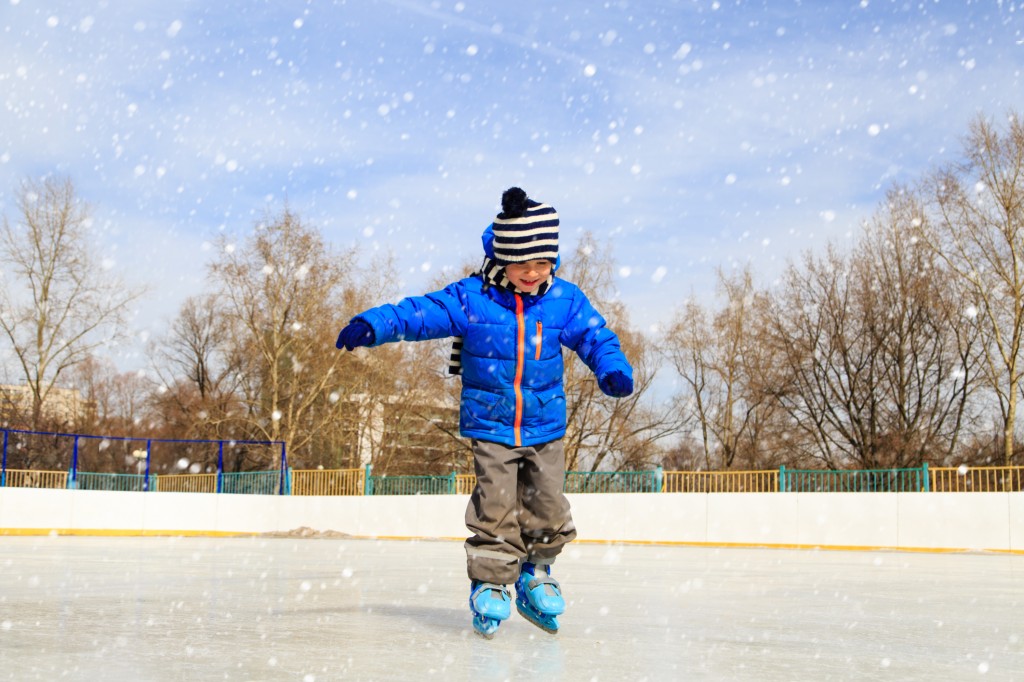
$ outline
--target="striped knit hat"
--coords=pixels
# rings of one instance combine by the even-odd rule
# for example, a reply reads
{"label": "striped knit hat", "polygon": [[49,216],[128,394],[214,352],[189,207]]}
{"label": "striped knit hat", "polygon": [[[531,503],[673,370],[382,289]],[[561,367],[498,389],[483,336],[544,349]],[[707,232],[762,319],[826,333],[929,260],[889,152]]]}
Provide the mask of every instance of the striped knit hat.
{"label": "striped knit hat", "polygon": [[520,263],[534,260],[545,259],[555,262],[558,256],[558,241],[559,221],[557,213],[552,206],[530,200],[522,189],[514,187],[505,191],[502,196],[502,210],[493,222],[493,241],[494,261],[503,266],[512,263]]}

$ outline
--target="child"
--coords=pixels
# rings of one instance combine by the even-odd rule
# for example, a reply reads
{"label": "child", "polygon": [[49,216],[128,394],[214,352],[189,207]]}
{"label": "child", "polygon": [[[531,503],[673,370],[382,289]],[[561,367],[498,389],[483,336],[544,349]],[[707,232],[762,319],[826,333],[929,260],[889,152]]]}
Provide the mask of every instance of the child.
{"label": "child", "polygon": [[339,335],[336,346],[347,350],[396,341],[456,337],[449,372],[461,374],[460,433],[471,439],[477,482],[466,511],[466,525],[473,534],[465,543],[474,629],[489,639],[511,612],[508,584],[515,582],[517,610],[530,621],[553,634],[558,629],[557,617],[566,608],[559,584],[551,575],[551,565],[564,546],[577,535],[564,492],[565,462],[562,440],[566,427],[562,345],[574,351],[595,374],[601,391],[612,397],[628,396],[633,390],[632,370],[615,335],[577,286],[553,276],[558,266],[558,217],[553,207],[530,200],[522,189],[513,187],[502,195],[502,211],[483,234],[485,259],[480,271],[433,293],[370,309],[354,317]]}

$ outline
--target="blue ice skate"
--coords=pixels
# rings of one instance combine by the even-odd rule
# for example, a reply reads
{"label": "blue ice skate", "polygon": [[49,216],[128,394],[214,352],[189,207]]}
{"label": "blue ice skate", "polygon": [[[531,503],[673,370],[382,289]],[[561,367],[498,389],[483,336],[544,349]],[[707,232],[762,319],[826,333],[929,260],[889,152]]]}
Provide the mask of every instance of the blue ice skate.
{"label": "blue ice skate", "polygon": [[561,594],[560,584],[550,575],[550,566],[542,566],[539,571],[533,563],[525,562],[522,567],[520,575],[515,585],[517,597],[516,604],[518,612],[532,623],[550,633],[557,633],[559,627],[557,616],[565,612],[565,602]]}
{"label": "blue ice skate", "polygon": [[473,580],[469,602],[470,608],[473,614],[473,626],[476,632],[488,639],[492,638],[500,625],[501,621],[508,619],[511,613],[511,597],[505,586]]}

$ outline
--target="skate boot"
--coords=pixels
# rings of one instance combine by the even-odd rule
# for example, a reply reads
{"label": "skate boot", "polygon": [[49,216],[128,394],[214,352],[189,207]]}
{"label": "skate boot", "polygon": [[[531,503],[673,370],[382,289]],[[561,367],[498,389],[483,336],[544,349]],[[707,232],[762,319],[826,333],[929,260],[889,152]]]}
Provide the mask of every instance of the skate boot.
{"label": "skate boot", "polygon": [[501,621],[508,619],[511,613],[511,597],[505,586],[474,580],[471,585],[471,592],[469,600],[470,608],[473,614],[473,629],[482,636],[488,639],[492,638],[500,625]]}
{"label": "skate boot", "polygon": [[565,612],[565,603],[561,594],[560,585],[550,574],[550,566],[538,566],[526,561],[522,566],[520,575],[515,585],[517,598],[516,603],[518,612],[528,620],[549,633],[556,633],[559,627],[557,616]]}

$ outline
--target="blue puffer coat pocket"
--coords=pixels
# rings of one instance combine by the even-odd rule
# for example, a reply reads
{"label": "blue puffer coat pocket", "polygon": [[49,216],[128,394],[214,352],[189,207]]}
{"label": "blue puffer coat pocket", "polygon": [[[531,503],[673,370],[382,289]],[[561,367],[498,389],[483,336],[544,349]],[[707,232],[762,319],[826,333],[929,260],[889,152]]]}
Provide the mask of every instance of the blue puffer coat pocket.
{"label": "blue puffer coat pocket", "polygon": [[560,437],[566,426],[566,400],[563,385],[557,385],[547,389],[533,392],[531,398],[527,402],[530,408],[527,412],[524,422],[524,430],[531,439],[542,439],[550,437]]}
{"label": "blue puffer coat pocket", "polygon": [[488,431],[494,434],[500,434],[508,431],[509,425],[514,418],[514,407],[503,396],[488,391],[470,388],[464,388],[462,392],[460,415],[460,429],[472,428],[477,431]]}

